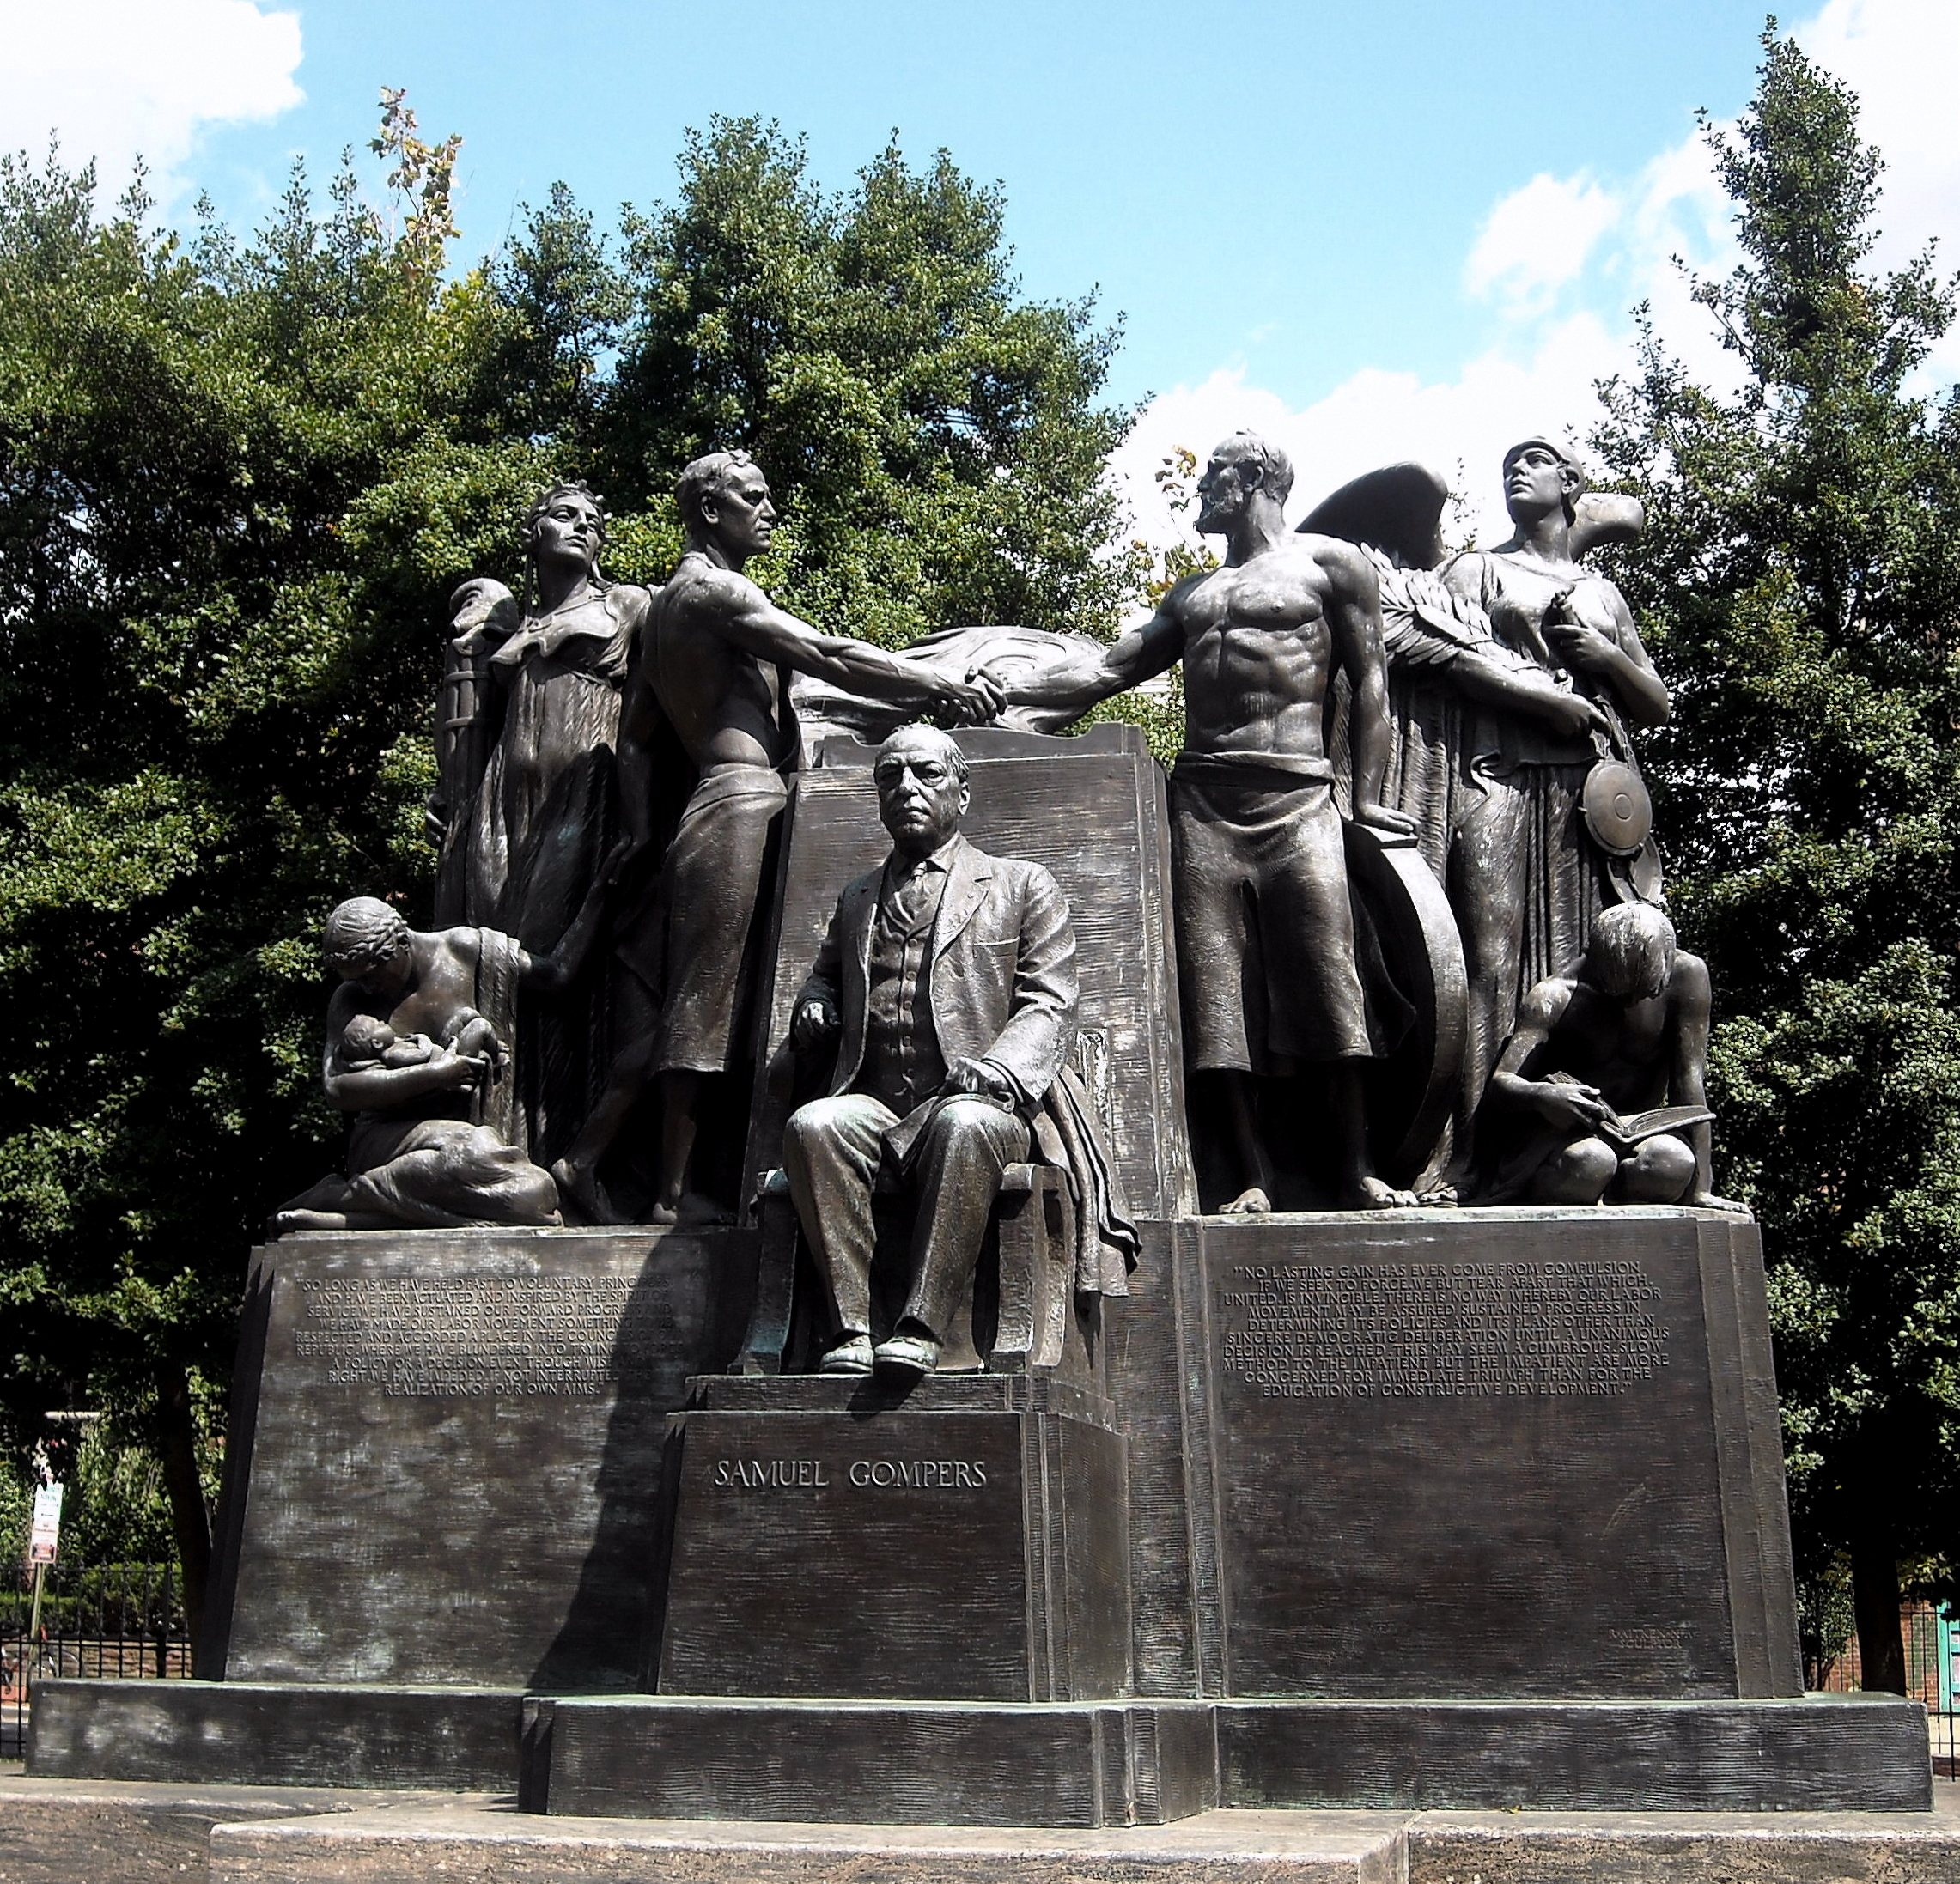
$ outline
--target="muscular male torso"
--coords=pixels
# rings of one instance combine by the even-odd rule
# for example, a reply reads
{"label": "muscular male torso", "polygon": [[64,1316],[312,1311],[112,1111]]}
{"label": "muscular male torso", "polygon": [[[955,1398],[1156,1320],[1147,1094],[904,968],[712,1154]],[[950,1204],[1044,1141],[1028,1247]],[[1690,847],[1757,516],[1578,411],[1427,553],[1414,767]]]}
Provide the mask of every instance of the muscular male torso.
{"label": "muscular male torso", "polygon": [[717,625],[758,593],[749,579],[691,550],[681,560],[656,605],[646,641],[642,672],[694,765],[700,769],[728,763],[774,768],[783,756],[777,671],[717,631]]}
{"label": "muscular male torso", "polygon": [[1623,1116],[1669,1103],[1677,1017],[1676,988],[1671,985],[1660,995],[1628,1003],[1614,1000],[1582,982],[1574,983],[1543,1046],[1525,1067],[1525,1077],[1542,1079],[1563,1071],[1597,1088],[1607,1103]]}
{"label": "muscular male torso", "polygon": [[1257,752],[1303,759],[1324,758],[1324,712],[1335,653],[1329,615],[1335,584],[1324,559],[1330,538],[1296,537],[1238,567],[1227,566],[1191,580],[1171,597],[1171,612],[1183,630],[1188,750],[1194,753]]}

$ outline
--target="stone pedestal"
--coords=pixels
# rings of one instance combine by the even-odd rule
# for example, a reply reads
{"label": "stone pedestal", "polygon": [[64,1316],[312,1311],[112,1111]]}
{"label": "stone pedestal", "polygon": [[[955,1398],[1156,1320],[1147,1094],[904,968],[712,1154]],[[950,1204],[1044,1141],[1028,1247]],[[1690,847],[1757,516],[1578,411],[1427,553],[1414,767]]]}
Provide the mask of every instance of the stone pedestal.
{"label": "stone pedestal", "polygon": [[898,1399],[870,1381],[717,1376],[740,1346],[747,1233],[520,1232],[306,1237],[277,1247],[256,1271],[220,1569],[226,1680],[47,1683],[37,1702],[31,1768],[49,1776],[518,1790],[534,1811],[1083,1826],[1164,1820],[1208,1806],[1915,1810],[1932,1797],[1922,1711],[1901,1699],[1800,1697],[1761,1263],[1752,1227],[1708,1212],[1521,1211],[1147,1221],[1135,1293],[1105,1328],[1107,1392],[1040,1375],[934,1377]]}
{"label": "stone pedestal", "polygon": [[429,1231],[297,1235],[257,1251],[248,1282],[204,1666],[234,1681],[620,1689],[637,1685],[649,1604],[663,1422],[695,1372],[729,1364],[746,1323],[755,1264],[752,1231]]}
{"label": "stone pedestal", "polygon": [[[1074,905],[1081,972],[1082,1073],[1143,1235],[1132,1296],[1081,1322],[1070,1372],[932,1378],[899,1398],[867,1382],[728,1375],[757,1301],[754,1228],[302,1235],[258,1253],[250,1283],[206,1656],[220,1682],[48,1683],[37,1702],[31,1765],[40,1774],[518,1789],[533,1811],[1086,1826],[1165,1820],[1208,1807],[1926,1808],[1932,1785],[1921,1711],[1904,1700],[1801,1697],[1778,1422],[1760,1252],[1752,1225],[1679,1208],[1196,1216],[1170,935],[1162,781],[1135,729],[1100,726],[1078,741],[971,732],[974,841],[1050,866]],[[842,885],[882,855],[867,748],[830,739],[800,779],[782,853],[758,1032],[773,1049]],[[750,1120],[749,1176],[778,1164],[784,1094],[763,1092]],[[795,1366],[788,1266],[779,1263],[764,1347]]]}
{"label": "stone pedestal", "polygon": [[1184,1435],[1194,1492],[1215,1514],[1216,1607],[1201,1605],[1201,1626],[1215,1631],[1220,1691],[1234,1697],[1693,1699],[1799,1695],[1801,1690],[1780,1447],[1759,1244],[1753,1225],[1714,1212],[1655,1209],[1423,1212],[1203,1220],[1178,1259],[1191,1316],[1184,1328],[1186,1362],[1210,1384]]}
{"label": "stone pedestal", "polygon": [[1112,1699],[1131,1689],[1125,1446],[1111,1407],[1094,1393],[1041,1376],[937,1376],[896,1394],[876,1378],[706,1377],[692,1382],[688,1407],[669,1422],[670,1555],[651,1686],[663,1695],[810,1696],[1026,1703]]}

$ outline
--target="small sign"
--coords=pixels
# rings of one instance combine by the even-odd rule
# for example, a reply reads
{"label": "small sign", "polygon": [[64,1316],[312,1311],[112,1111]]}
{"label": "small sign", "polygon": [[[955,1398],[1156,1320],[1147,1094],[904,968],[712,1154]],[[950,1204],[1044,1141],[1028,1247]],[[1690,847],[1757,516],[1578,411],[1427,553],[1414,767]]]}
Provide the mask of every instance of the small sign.
{"label": "small sign", "polygon": [[56,1562],[64,1487],[58,1481],[37,1487],[33,1507],[28,1560],[31,1565],[50,1565]]}

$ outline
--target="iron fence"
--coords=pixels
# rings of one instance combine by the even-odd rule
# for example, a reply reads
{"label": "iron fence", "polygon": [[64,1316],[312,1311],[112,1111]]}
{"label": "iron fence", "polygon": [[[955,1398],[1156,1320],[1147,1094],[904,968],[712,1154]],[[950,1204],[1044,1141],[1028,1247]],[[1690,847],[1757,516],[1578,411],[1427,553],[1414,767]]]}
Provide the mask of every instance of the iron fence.
{"label": "iron fence", "polygon": [[18,1758],[22,1753],[34,1680],[52,1677],[182,1678],[191,1674],[191,1648],[175,1564],[89,1564],[69,1562],[48,1566],[43,1585],[37,1626],[34,1616],[33,1571],[16,1565],[0,1588],[0,1758]]}

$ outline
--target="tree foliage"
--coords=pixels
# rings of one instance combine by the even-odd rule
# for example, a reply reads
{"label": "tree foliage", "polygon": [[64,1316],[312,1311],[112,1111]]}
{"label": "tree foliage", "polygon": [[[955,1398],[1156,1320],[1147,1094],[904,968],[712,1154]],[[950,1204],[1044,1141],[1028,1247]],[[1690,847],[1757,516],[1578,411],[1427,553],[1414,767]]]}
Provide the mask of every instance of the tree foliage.
{"label": "tree foliage", "polygon": [[1694,286],[1739,373],[1732,392],[1698,386],[1649,328],[1637,374],[1606,387],[1610,420],[1597,442],[1616,474],[1647,500],[1649,534],[1616,573],[1655,627],[1654,652],[1676,692],[1673,725],[1649,738],[1660,830],[1671,839],[1671,894],[1684,938],[1709,957],[1721,1013],[1712,1055],[1726,1182],[1757,1207],[1768,1253],[1799,1550],[1813,1576],[1843,1552],[1855,1573],[1866,1676],[1886,1680],[1897,1657],[1897,1565],[1951,1589],[1960,1528],[1960,1003],[1952,957],[1960,927],[1960,404],[1927,394],[1923,368],[1956,307],[1929,254],[1890,275],[1870,266],[1882,164],[1859,134],[1856,100],[1770,29],[1756,96],[1732,137],[1708,131],[1720,179],[1733,201],[1743,260],[1730,276]]}
{"label": "tree foliage", "polygon": [[0,159],[0,1323],[7,1329],[9,1407],[23,1423],[49,1405],[107,1405],[175,1467],[185,1550],[203,1522],[192,1454],[201,1382],[225,1375],[244,1254],[268,1209],[324,1170],[342,1128],[318,1097],[319,923],[338,897],[379,893],[423,914],[432,860],[421,829],[445,597],[471,573],[520,582],[515,525],[543,481],[584,475],[613,501],[612,574],[660,580],[679,544],[670,486],[683,462],[708,447],[748,444],[776,477],[791,524],[773,574],[784,597],[825,623],[894,640],[969,617],[1105,628],[1128,575],[1100,467],[1127,421],[1097,404],[1114,337],[1076,307],[1024,301],[1001,245],[1002,203],[940,157],[919,173],[887,149],[846,198],[826,198],[806,177],[800,148],[758,124],[718,124],[687,144],[676,203],[628,220],[625,258],[561,186],[502,254],[455,277],[447,265],[455,141],[425,143],[399,93],[388,94],[377,152],[392,161],[393,205],[371,210],[346,168],[318,204],[301,173],[265,228],[240,240],[206,213],[189,241],[156,229],[139,194],[100,214],[91,175]]}
{"label": "tree foliage", "polygon": [[910,168],[894,138],[844,194],[826,195],[809,179],[803,144],[754,119],[721,120],[686,141],[676,201],[648,216],[628,215],[624,280],[630,295],[615,383],[592,436],[610,490],[671,516],[668,495],[679,468],[701,452],[730,445],[749,449],[767,471],[788,526],[770,566],[771,592],[818,623],[895,647],[954,622],[1016,622],[1039,627],[1109,629],[1138,580],[1131,558],[1113,552],[1123,519],[1102,466],[1130,422],[1124,411],[1096,407],[1118,335],[1093,325],[1091,301],[1053,306],[1022,301],[1001,237],[1005,205],[999,190],[974,187],[942,150],[922,170]]}

